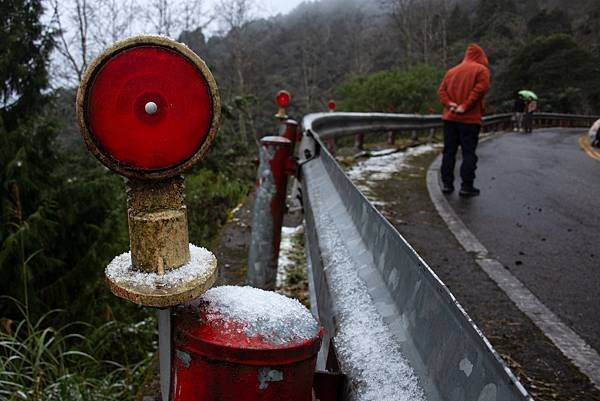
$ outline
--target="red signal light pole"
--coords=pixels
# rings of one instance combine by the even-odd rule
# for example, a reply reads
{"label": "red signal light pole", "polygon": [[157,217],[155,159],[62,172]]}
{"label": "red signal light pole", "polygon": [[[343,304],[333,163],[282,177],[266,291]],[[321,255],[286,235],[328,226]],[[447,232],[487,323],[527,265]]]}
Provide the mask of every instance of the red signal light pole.
{"label": "red signal light pole", "polygon": [[284,120],[288,118],[286,111],[286,108],[290,105],[291,101],[291,96],[289,92],[285,90],[280,90],[276,95],[276,102],[278,106],[278,111],[275,117],[281,120]]}
{"label": "red signal light pole", "polygon": [[169,400],[172,348],[170,307],[195,299],[212,286],[217,277],[216,258],[207,250],[189,244],[186,208],[184,204],[184,181],[181,174],[203,158],[215,139],[220,121],[220,100],[215,80],[203,61],[186,46],[164,37],[154,36],[137,36],[116,43],[93,60],[83,76],[77,96],[77,112],[83,138],[88,148],[104,165],[126,178],[130,245],[131,251],[115,258],[105,270],[107,282],[113,294],[137,304],[159,308],[159,342],[162,400]]}
{"label": "red signal light pole", "polygon": [[[333,155],[335,155],[336,142],[334,137],[330,137],[332,138],[326,138],[325,140],[325,144],[329,152]],[[335,112],[337,105],[335,101],[333,100],[329,100],[327,104],[327,107],[330,113],[331,113]]]}

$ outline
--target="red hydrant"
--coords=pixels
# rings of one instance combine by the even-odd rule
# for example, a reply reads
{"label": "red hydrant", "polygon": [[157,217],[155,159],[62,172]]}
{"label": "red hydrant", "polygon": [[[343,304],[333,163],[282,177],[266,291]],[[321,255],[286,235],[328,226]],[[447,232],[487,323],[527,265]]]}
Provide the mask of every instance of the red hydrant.
{"label": "red hydrant", "polygon": [[175,346],[171,401],[240,401],[253,400],[276,401],[311,401],[316,358],[320,346],[323,330],[314,319],[308,310],[297,301],[275,293],[249,287],[238,287],[227,286],[210,289],[203,297],[177,309],[175,324]]}

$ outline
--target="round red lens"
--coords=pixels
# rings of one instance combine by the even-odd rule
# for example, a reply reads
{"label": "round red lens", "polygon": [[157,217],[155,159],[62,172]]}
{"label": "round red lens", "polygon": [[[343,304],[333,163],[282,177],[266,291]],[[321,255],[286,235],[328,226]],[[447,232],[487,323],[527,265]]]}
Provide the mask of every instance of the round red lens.
{"label": "round red lens", "polygon": [[290,105],[291,99],[290,93],[284,90],[282,90],[277,93],[276,97],[276,101],[279,107],[286,107]]}
{"label": "round red lens", "polygon": [[162,47],[149,45],[124,50],[107,60],[95,77],[88,96],[88,120],[91,133],[99,148],[108,156],[122,165],[133,168],[151,170],[167,169],[190,159],[198,150],[208,135],[213,117],[213,104],[208,84],[194,64],[175,51]]}
{"label": "round red lens", "polygon": [[335,110],[336,108],[336,102],[332,100],[330,100],[327,105],[328,109],[331,110]]}

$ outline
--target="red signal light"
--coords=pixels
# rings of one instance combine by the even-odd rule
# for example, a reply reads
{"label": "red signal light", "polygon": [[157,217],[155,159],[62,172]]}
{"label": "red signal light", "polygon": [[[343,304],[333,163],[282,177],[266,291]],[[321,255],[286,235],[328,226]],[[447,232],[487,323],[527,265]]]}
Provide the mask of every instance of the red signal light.
{"label": "red signal light", "polygon": [[277,93],[276,98],[276,102],[279,107],[283,108],[288,107],[291,101],[291,96],[288,91],[283,90],[281,90]]}
{"label": "red signal light", "polygon": [[145,178],[158,178],[175,175],[188,168],[202,156],[203,152],[213,141],[218,125],[220,114],[220,105],[214,79],[200,58],[178,43],[163,38],[151,37],[139,37],[134,41],[127,41],[101,55],[83,82],[78,97],[78,105],[84,137],[91,151],[108,167],[124,175]]}
{"label": "red signal light", "polygon": [[327,106],[330,111],[334,111],[335,110],[337,106],[335,101],[334,100],[330,100],[327,104]]}

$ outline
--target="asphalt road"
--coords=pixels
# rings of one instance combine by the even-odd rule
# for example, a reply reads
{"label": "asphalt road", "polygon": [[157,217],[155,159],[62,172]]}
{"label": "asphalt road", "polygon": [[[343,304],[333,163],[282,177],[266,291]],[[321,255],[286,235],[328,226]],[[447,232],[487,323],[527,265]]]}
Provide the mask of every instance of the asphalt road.
{"label": "asphalt road", "polygon": [[579,148],[577,141],[583,129],[543,129],[530,134],[507,134],[481,143],[478,149],[479,161],[475,185],[481,189],[481,196],[464,200],[455,193],[447,197],[450,204],[468,227],[497,260],[501,262],[547,306],[594,348],[600,350],[600,162],[591,158]]}

